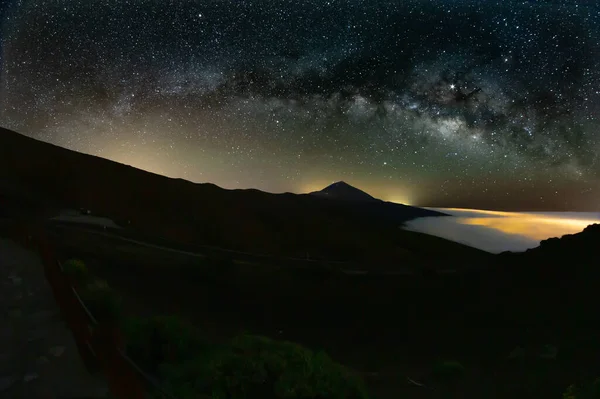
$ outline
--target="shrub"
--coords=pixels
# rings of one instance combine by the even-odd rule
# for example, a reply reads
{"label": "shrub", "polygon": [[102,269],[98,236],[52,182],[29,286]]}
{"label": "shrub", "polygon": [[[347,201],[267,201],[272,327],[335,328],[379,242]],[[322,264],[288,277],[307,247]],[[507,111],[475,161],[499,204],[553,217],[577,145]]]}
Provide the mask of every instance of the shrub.
{"label": "shrub", "polygon": [[72,278],[77,282],[84,283],[90,279],[89,271],[87,267],[83,261],[78,259],[69,259],[62,264],[63,270],[66,275]]}
{"label": "shrub", "polygon": [[566,391],[563,395],[563,399],[600,399],[600,377],[593,382],[589,385],[581,386],[572,385],[568,387]]}
{"label": "shrub", "polygon": [[364,384],[359,377],[343,366],[336,363],[323,352],[315,353],[295,343],[275,341],[264,337],[242,334],[223,345],[212,344],[191,327],[175,317],[159,317],[150,319],[138,319],[129,323],[125,328],[128,340],[127,351],[140,366],[157,375],[165,388],[177,398],[186,399],[196,398],[203,394],[215,399],[224,398],[301,399],[368,399]]}
{"label": "shrub", "polygon": [[133,318],[127,321],[123,327],[127,343],[127,352],[143,369],[156,374],[160,365],[166,362],[175,363],[182,363],[193,359],[195,355],[206,350],[209,343],[200,333],[176,317],[172,316],[160,316],[149,318]]}
{"label": "shrub", "polygon": [[441,361],[436,364],[433,369],[432,374],[435,378],[444,381],[456,380],[464,375],[465,370],[464,366],[460,363],[456,361],[451,361],[447,360],[445,361]]}
{"label": "shrub", "polygon": [[202,393],[210,395],[214,398],[248,398],[281,399],[321,398],[334,399],[363,399],[368,397],[365,387],[361,379],[343,366],[336,363],[323,352],[315,353],[295,343],[275,341],[261,336],[241,335],[232,340],[229,344],[206,352],[192,361],[180,366],[164,365],[162,369],[168,387],[178,398],[193,398]]}
{"label": "shrub", "polygon": [[91,313],[98,322],[112,322],[116,323],[120,320],[121,312],[121,300],[113,290],[108,285],[105,280],[94,279],[86,284],[79,293],[82,300]]}

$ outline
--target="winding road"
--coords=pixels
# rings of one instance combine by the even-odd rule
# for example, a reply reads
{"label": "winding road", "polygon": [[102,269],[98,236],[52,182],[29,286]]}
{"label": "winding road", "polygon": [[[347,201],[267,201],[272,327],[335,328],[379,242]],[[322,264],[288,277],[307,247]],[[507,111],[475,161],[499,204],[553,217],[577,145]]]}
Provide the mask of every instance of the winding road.
{"label": "winding road", "polygon": [[[216,254],[225,257],[238,264],[247,264],[276,263],[283,264],[292,263],[297,265],[308,266],[328,265],[333,266],[341,273],[351,276],[378,275],[393,276],[412,275],[416,274],[414,268],[399,268],[393,271],[381,271],[375,272],[360,268],[355,268],[351,262],[328,261],[322,261],[298,258],[286,257],[278,257],[266,255],[250,253],[208,246],[200,246],[202,252],[182,250],[122,236],[118,234],[118,230],[111,229],[103,231],[98,230],[97,227],[91,228],[82,223],[77,225],[74,223],[67,224],[54,222],[50,222],[50,230],[64,229],[111,239],[161,251],[184,255],[197,258],[205,258]],[[450,273],[454,272],[453,269],[445,272]]]}

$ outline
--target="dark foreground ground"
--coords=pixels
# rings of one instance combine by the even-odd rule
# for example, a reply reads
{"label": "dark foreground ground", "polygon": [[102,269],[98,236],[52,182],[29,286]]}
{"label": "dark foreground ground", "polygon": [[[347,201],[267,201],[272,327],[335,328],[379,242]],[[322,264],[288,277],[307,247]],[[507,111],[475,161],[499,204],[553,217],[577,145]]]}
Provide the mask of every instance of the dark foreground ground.
{"label": "dark foreground ground", "polygon": [[[15,399],[105,398],[109,387],[100,375],[89,375],[79,355],[71,332],[62,320],[59,310],[50,287],[46,280],[40,259],[32,252],[4,238],[0,238],[0,398]],[[2,224],[0,220],[0,233],[2,233]]]}
{"label": "dark foreground ground", "polygon": [[[541,253],[494,256],[438,238],[399,229],[402,222],[428,213],[418,209],[387,204],[373,207],[349,202],[338,202],[302,195],[261,193],[255,190],[228,191],[209,184],[199,185],[155,175],[109,161],[62,149],[0,129],[0,215],[46,221],[65,208],[87,208],[139,233],[189,245],[197,243],[281,257],[304,257],[357,262],[366,271],[409,271],[408,275],[350,275],[337,272],[335,268],[295,268],[286,263],[233,263],[231,258],[192,257],[75,232],[54,236],[62,258],[82,257],[98,276],[104,277],[124,298],[129,314],[176,314],[190,320],[215,338],[224,338],[242,330],[290,340],[329,352],[334,358],[364,373],[376,398],[559,398],[569,384],[599,376],[600,318],[597,289],[600,278],[596,249],[600,240],[598,231],[582,245],[573,242],[566,247],[550,242]],[[465,374],[453,385],[446,386],[430,378],[433,365],[439,360],[457,360],[465,366]],[[540,358],[546,344],[556,356]],[[451,274],[437,274],[434,269],[450,269]],[[415,386],[408,378],[428,386]]]}
{"label": "dark foreground ground", "polygon": [[[545,274],[515,258],[505,268],[501,257],[496,264],[482,265],[480,271],[442,275],[426,274],[373,277],[302,271],[281,267],[222,263],[217,272],[210,260],[141,247],[132,243],[102,243],[102,239],[62,233],[55,237],[63,258],[76,256],[85,259],[91,269],[124,296],[127,313],[136,315],[177,314],[187,319],[215,338],[226,338],[242,330],[301,343],[313,349],[324,349],[335,359],[363,373],[374,396],[384,398],[559,398],[570,384],[600,376],[600,325],[596,311],[596,273],[558,272],[554,264],[546,265]],[[465,367],[465,375],[449,386],[431,378],[432,367],[440,360],[456,360]]]}

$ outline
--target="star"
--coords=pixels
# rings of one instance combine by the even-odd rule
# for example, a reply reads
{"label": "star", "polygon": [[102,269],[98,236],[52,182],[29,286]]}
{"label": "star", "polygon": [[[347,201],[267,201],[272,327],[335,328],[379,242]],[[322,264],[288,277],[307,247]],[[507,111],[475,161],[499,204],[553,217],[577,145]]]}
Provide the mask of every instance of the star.
{"label": "star", "polygon": [[[460,207],[495,207],[499,175],[519,207],[559,191],[563,198],[559,204],[546,201],[546,207],[598,207],[598,203],[580,193],[600,187],[600,40],[600,15],[595,8],[578,1],[576,6],[556,5],[552,2],[485,2],[434,0],[431,10],[425,3],[351,0],[292,2],[273,6],[258,0],[223,0],[200,6],[194,2],[125,1],[118,7],[92,7],[78,0],[57,8],[52,2],[9,2],[0,5],[0,125],[73,150],[97,155],[162,174],[233,188],[256,188],[273,192],[301,192],[319,182],[350,180],[375,195],[402,187],[416,204],[434,205],[442,197]],[[468,197],[468,192],[485,194]]]}

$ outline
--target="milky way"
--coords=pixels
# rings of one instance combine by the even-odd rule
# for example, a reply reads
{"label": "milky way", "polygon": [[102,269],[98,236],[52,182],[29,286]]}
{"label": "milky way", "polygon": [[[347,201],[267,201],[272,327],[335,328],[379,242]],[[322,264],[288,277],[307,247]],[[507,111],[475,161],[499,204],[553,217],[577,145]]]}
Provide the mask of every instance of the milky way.
{"label": "milky way", "polygon": [[1,50],[0,124],[38,139],[171,176],[233,188],[255,187],[273,192],[305,192],[343,179],[385,199],[423,205],[509,209],[600,210],[600,11],[595,1],[419,1],[344,0],[270,1],[102,0],[20,0],[2,8]]}

